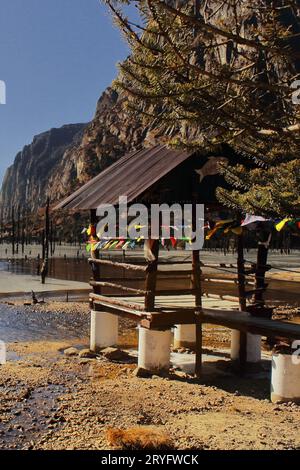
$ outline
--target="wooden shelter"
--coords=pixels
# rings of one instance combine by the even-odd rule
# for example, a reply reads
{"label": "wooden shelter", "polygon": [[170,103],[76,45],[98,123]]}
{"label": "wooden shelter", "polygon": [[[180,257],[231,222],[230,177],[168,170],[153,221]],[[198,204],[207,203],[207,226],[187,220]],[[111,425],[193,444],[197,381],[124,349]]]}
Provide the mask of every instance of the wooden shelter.
{"label": "wooden shelter", "polygon": [[[221,308],[216,310],[203,307],[203,275],[199,249],[191,252],[191,266],[189,270],[180,267],[181,262],[176,261],[176,266],[159,262],[159,240],[146,240],[152,255],[151,259],[143,264],[119,262],[100,258],[97,249],[89,260],[93,275],[91,282],[93,289],[90,298],[92,312],[101,312],[101,328],[105,329],[104,317],[111,323],[111,317],[123,315],[135,320],[143,330],[161,332],[170,330],[175,325],[195,325],[196,359],[196,374],[200,375],[201,367],[202,335],[202,323],[209,323],[223,325],[239,331],[239,358],[242,369],[247,361],[247,342],[248,334],[300,338],[300,327],[273,321],[265,318],[270,312],[264,305],[263,294],[266,288],[265,274],[268,269],[266,255],[268,250],[264,244],[259,245],[258,263],[246,266],[243,251],[243,238],[241,234],[238,238],[237,249],[236,280],[229,281],[237,286],[237,296],[219,295]],[[204,156],[197,153],[171,149],[163,145],[157,145],[151,148],[139,150],[124,156],[59,204],[56,209],[63,209],[76,211],[91,210],[91,224],[97,224],[96,210],[102,204],[118,204],[120,196],[126,195],[129,203],[139,202],[148,205],[155,203],[204,204],[207,214],[226,210],[217,203],[215,195],[216,188],[226,184],[218,169],[218,163],[226,159],[238,163],[238,157],[228,148],[224,148],[221,155],[210,155]],[[159,289],[157,285],[158,276],[171,279],[182,276],[190,276],[190,288]],[[101,269],[108,266],[117,272],[129,272],[133,275],[124,282],[124,277],[117,276],[112,279],[103,279]],[[255,275],[253,289],[247,292],[246,277],[250,273]],[[222,299],[232,302],[232,309],[222,309]],[[250,297],[255,299],[254,305],[248,306],[246,302]],[[102,293],[110,289],[117,293]],[[144,287],[139,286],[144,279]],[[112,320],[112,329],[116,325]]]}

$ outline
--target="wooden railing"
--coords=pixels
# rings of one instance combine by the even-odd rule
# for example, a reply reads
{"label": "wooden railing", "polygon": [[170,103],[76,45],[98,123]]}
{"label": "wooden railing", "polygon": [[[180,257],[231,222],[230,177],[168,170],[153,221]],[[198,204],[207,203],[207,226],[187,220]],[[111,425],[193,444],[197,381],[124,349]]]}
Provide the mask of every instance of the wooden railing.
{"label": "wooden railing", "polygon": [[[169,263],[163,262],[158,266],[158,262],[153,263],[149,262],[145,265],[95,258],[90,258],[89,262],[93,267],[93,279],[90,283],[94,290],[94,294],[101,295],[103,289],[115,291],[113,294],[106,294],[107,298],[123,296],[133,297],[140,296],[144,296],[144,311],[155,311],[155,295],[164,296],[196,295],[198,290],[194,288],[192,281],[193,273],[193,269],[179,269],[175,267],[178,265],[187,265],[188,262],[180,260]],[[247,280],[246,276],[255,272],[255,266],[248,263],[241,264],[225,263],[200,263],[200,268],[233,268],[237,269],[237,279],[229,279],[224,276],[216,278],[209,274],[201,275],[202,295],[209,298],[220,299],[239,302],[244,306],[247,299],[254,296],[259,296],[265,291],[266,287],[257,287],[257,283],[255,279],[252,281]],[[191,288],[186,288],[166,289],[157,287],[157,280],[163,281],[163,279],[181,278],[186,279],[190,278],[191,282]],[[209,292],[206,283],[227,284],[237,286],[237,295],[215,294]],[[117,271],[122,270],[127,272],[140,273],[140,276],[128,277],[101,277],[101,266],[105,267],[109,267]],[[144,283],[145,288],[139,288],[127,285],[134,283]],[[247,291],[245,286],[253,286],[254,288]],[[265,266],[265,270],[269,269],[269,266]],[[140,310],[140,305],[136,304]],[[245,306],[242,310],[246,310]]]}

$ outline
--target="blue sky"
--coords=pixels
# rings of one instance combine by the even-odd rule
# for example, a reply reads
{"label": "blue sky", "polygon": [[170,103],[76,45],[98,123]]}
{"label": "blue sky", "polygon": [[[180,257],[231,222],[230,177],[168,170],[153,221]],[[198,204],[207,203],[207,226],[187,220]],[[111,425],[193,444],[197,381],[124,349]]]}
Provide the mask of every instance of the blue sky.
{"label": "blue sky", "polygon": [[0,0],[0,80],[6,81],[7,91],[7,105],[0,105],[0,182],[8,165],[12,163],[16,154],[26,144],[30,143],[34,135],[54,127],[59,127],[64,124],[89,121],[93,116],[97,100],[102,92],[111,82],[116,75],[116,63],[126,57],[128,50],[117,29],[113,25],[107,10],[96,0]]}

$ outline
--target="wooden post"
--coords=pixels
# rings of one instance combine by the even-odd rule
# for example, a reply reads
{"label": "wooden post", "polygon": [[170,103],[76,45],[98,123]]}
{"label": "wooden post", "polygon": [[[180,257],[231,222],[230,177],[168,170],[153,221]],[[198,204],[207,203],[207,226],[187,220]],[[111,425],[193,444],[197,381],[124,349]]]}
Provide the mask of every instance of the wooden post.
{"label": "wooden post", "polygon": [[[238,236],[237,257],[237,269],[238,281],[239,303],[240,311],[246,311],[246,297],[245,278],[246,280],[245,272],[244,245],[243,234]],[[246,368],[247,358],[247,333],[240,331],[240,346],[239,359],[241,371],[242,371]]]}
{"label": "wooden post", "polygon": [[257,291],[254,296],[254,300],[257,305],[263,308],[265,303],[264,300],[264,291],[266,287],[265,278],[265,274],[267,269],[268,247],[267,243],[259,242],[257,254],[257,260],[255,278],[255,288]]}
{"label": "wooden post", "polygon": [[202,290],[201,277],[202,273],[200,263],[200,254],[199,250],[193,250],[192,255],[192,272],[193,270],[192,278],[193,288],[195,291],[195,312],[196,322],[195,326],[196,330],[196,351],[195,374],[198,379],[201,375],[202,367],[202,324],[201,320],[202,310]]}
{"label": "wooden post", "polygon": [[50,226],[50,233],[49,237],[50,249],[50,255],[52,258],[53,252],[53,222],[51,219]]}
{"label": "wooden post", "polygon": [[145,311],[151,312],[155,307],[155,295],[156,287],[157,273],[159,250],[159,239],[152,240],[154,239],[149,239],[144,242],[147,243],[150,250],[153,256],[153,259],[149,259],[148,262],[147,272],[146,276],[145,289],[147,292],[145,296]]}
{"label": "wooden post", "polygon": [[[94,263],[93,265],[92,263],[92,272],[94,281],[96,282],[101,280],[100,277],[101,276],[100,269],[100,264],[98,264]],[[97,225],[97,210],[93,208],[90,212],[90,221],[91,225]],[[96,251],[91,251],[91,256],[96,259],[99,259],[99,250],[94,250]],[[101,287],[99,286],[94,286],[93,289],[96,294],[101,294]]]}
{"label": "wooden post", "polygon": [[44,261],[45,257],[45,232],[43,229],[41,236],[42,253],[42,258]]}

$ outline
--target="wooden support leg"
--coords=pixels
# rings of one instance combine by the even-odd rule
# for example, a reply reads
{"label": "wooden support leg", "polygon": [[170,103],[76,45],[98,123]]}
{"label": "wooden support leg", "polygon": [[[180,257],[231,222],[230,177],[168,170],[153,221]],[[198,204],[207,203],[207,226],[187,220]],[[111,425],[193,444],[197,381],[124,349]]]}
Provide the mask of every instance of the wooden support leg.
{"label": "wooden support leg", "polygon": [[201,274],[200,257],[199,250],[194,250],[192,255],[193,263],[192,267],[193,275],[193,288],[195,291],[195,303],[196,311],[195,309],[196,323],[196,353],[195,374],[197,378],[200,378],[202,369],[202,323],[201,319],[202,313],[202,297]]}
{"label": "wooden support leg", "polygon": [[[92,273],[93,279],[95,282],[100,281],[100,266],[101,265],[93,263],[95,264],[92,264]],[[91,226],[92,225],[96,225],[97,223],[97,211],[95,210],[91,210],[90,217]],[[91,257],[97,259],[99,259],[99,250],[96,250],[91,252]],[[101,287],[96,285],[93,287],[94,293],[99,294],[101,294]]]}
{"label": "wooden support leg", "polygon": [[255,304],[263,307],[265,303],[264,300],[264,291],[266,287],[265,280],[265,274],[267,270],[268,247],[263,243],[258,244],[257,261],[255,277],[255,282],[256,292],[254,298]]}
{"label": "wooden support leg", "polygon": [[[244,249],[244,245],[243,234],[238,236],[238,242],[237,253],[238,257],[237,261],[238,279],[239,301],[240,311],[246,311],[245,281],[245,272]],[[247,333],[241,331],[240,336],[240,347],[239,356],[240,368],[241,372],[245,371],[247,362]]]}
{"label": "wooden support leg", "polygon": [[145,311],[153,311],[155,304],[155,295],[156,287],[157,273],[159,250],[159,240],[152,240],[150,239],[145,241],[146,246],[148,254],[148,263],[146,279],[145,288],[147,292],[145,296]]}

